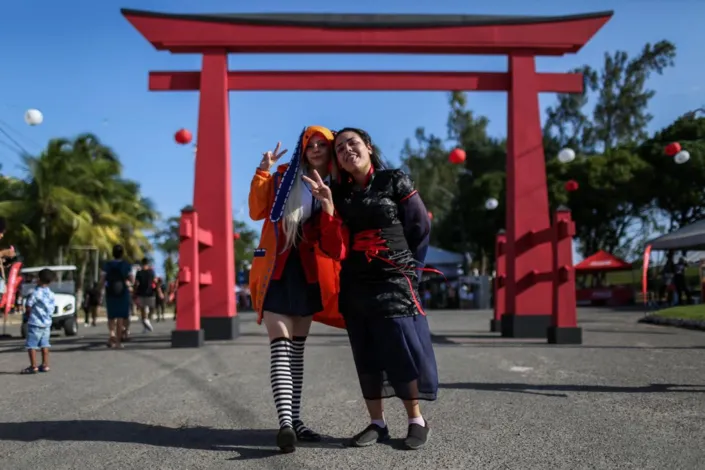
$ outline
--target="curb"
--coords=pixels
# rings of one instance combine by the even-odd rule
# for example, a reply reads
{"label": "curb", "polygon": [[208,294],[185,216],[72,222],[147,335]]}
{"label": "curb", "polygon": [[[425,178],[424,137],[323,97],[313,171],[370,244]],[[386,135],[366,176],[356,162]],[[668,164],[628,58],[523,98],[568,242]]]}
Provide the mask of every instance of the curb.
{"label": "curb", "polygon": [[[9,317],[7,322],[7,326],[20,326],[22,323],[21,319],[21,315],[17,314]],[[103,316],[99,316],[96,320],[97,324],[107,323],[107,317]],[[165,320],[173,320],[174,316],[174,313],[165,313],[164,316]],[[130,317],[130,321],[140,321],[141,317],[134,315]],[[80,326],[84,325],[83,320],[84,318],[81,314],[78,318]],[[0,328],[2,325],[2,318],[0,315]],[[12,318],[16,316],[20,318]]]}
{"label": "curb", "polygon": [[669,326],[701,331],[705,331],[705,321],[670,318],[659,317],[655,315],[651,315],[640,319],[637,323],[644,323],[665,326]]}

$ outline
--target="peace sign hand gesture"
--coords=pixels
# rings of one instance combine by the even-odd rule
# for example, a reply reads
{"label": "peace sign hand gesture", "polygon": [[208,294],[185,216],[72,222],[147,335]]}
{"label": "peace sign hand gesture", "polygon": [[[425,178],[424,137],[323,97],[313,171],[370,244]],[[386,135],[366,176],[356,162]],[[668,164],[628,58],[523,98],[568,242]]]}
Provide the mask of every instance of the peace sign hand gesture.
{"label": "peace sign hand gesture", "polygon": [[259,166],[260,170],[265,171],[269,171],[272,165],[282,156],[288,152],[287,148],[280,151],[281,143],[282,142],[278,142],[274,151],[268,151],[263,153],[263,157]]}
{"label": "peace sign hand gesture", "polygon": [[316,170],[313,170],[312,179],[307,176],[302,176],[303,180],[308,183],[311,188],[312,195],[321,203],[322,210],[333,217],[334,211],[334,207],[331,189],[324,182]]}

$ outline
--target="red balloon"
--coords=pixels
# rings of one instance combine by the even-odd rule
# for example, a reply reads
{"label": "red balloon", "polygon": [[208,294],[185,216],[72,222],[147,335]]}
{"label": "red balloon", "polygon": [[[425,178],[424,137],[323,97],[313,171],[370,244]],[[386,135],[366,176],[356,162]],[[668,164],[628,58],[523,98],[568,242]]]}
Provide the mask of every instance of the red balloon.
{"label": "red balloon", "polygon": [[175,141],[179,144],[184,145],[190,143],[192,140],[192,136],[191,132],[186,129],[182,128],[176,132],[175,137],[174,135]]}
{"label": "red balloon", "polygon": [[574,180],[570,180],[565,183],[565,190],[568,192],[573,192],[578,190],[579,186],[578,182]]}
{"label": "red balloon", "polygon": [[682,150],[681,146],[678,142],[674,142],[669,144],[664,148],[664,153],[669,157],[673,157]]}
{"label": "red balloon", "polygon": [[233,236],[236,241],[240,239],[241,237],[241,235],[239,233],[235,232]]}
{"label": "red balloon", "polygon": [[453,164],[459,164],[463,163],[466,159],[466,153],[463,149],[457,148],[456,148],[450,152],[449,157],[449,162]]}
{"label": "red balloon", "polygon": [[430,220],[433,220],[433,213],[430,211],[428,211],[428,216]]}

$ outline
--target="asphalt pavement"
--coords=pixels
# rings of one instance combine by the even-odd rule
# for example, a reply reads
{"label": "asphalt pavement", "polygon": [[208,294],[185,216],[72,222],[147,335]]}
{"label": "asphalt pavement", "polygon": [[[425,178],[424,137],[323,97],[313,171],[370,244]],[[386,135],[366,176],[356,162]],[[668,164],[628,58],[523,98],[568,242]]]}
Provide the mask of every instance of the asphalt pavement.
{"label": "asphalt pavement", "polygon": [[[433,431],[428,446],[420,451],[402,451],[399,446],[407,427],[401,402],[387,401],[387,417],[394,440],[359,450],[343,446],[344,440],[368,425],[346,336],[338,330],[316,324],[307,344],[305,385],[302,415],[308,426],[328,436],[321,444],[302,445],[292,454],[280,455],[275,448],[276,416],[270,391],[268,343],[263,327],[257,326],[251,313],[241,314],[242,337],[230,342],[212,342],[200,349],[170,349],[169,337],[174,321],[156,323],[153,334],[136,332],[123,351],[106,349],[106,324],[81,329],[77,337],[54,336],[50,373],[23,376],[17,373],[29,363],[21,339],[0,340],[0,469],[246,469],[534,469],[703,469],[705,450],[705,333],[638,323],[639,312],[580,309],[585,342],[579,346],[546,345],[545,341],[504,339],[488,332],[490,311],[432,311],[429,315],[442,386],[438,402],[422,406]],[[8,332],[19,336],[19,327],[13,324]]]}

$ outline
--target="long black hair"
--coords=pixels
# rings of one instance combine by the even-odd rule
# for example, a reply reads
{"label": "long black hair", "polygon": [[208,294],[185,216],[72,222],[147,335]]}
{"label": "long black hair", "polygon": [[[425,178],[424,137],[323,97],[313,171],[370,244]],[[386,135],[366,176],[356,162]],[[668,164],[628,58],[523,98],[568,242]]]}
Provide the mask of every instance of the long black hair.
{"label": "long black hair", "polygon": [[[378,148],[373,142],[369,134],[365,131],[361,129],[352,127],[346,127],[339,130],[334,133],[333,149],[334,157],[337,161],[337,154],[335,142],[340,134],[346,132],[352,132],[358,135],[363,141],[367,145],[372,149],[370,156],[371,164],[375,171],[385,169],[385,166],[380,155],[380,152]],[[341,165],[338,165],[339,177],[339,183],[344,186],[352,186],[353,180],[352,176],[350,173],[343,169]]]}

